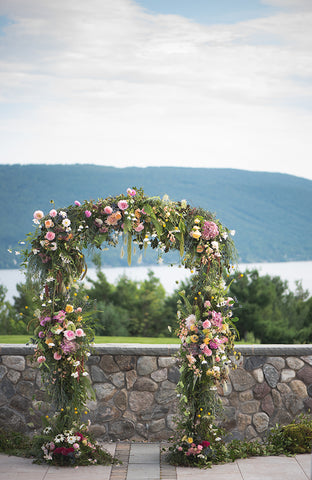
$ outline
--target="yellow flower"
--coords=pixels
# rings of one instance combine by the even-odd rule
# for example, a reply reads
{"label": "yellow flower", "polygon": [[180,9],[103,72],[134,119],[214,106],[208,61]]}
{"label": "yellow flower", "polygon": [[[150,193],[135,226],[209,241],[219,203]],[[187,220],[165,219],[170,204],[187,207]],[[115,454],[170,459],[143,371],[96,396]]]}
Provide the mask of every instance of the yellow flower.
{"label": "yellow flower", "polygon": [[72,305],[67,304],[65,309],[67,313],[69,313],[73,312],[74,308]]}
{"label": "yellow flower", "polygon": [[80,322],[82,321],[82,316],[78,316],[77,321]]}
{"label": "yellow flower", "polygon": [[187,441],[189,444],[193,443],[193,438],[192,437],[188,437],[187,440]]}
{"label": "yellow flower", "polygon": [[207,346],[209,343],[210,339],[211,338],[207,337],[204,339],[204,342]]}
{"label": "yellow flower", "polygon": [[28,306],[25,306],[25,309],[28,309]]}
{"label": "yellow flower", "polygon": [[190,337],[191,341],[191,342],[196,343],[198,340],[198,336],[197,335],[193,335]]}

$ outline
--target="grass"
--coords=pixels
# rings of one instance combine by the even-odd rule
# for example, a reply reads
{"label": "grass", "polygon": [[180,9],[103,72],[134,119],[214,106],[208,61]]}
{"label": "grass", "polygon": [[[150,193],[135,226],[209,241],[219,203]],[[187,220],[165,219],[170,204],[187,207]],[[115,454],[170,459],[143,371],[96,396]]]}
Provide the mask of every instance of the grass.
{"label": "grass", "polygon": [[[177,338],[167,338],[161,337],[157,338],[147,337],[115,337],[99,336],[95,338],[95,344],[106,343],[129,343],[152,344],[179,344],[180,340]],[[25,344],[29,342],[30,337],[27,335],[0,335],[0,344]]]}

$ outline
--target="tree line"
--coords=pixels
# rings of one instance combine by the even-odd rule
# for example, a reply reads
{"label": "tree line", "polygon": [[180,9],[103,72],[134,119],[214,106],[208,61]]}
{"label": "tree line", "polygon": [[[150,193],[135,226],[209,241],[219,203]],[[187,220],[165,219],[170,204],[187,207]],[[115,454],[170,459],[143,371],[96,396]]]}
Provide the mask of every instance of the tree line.
{"label": "tree line", "polygon": [[[174,336],[177,325],[177,301],[180,297],[179,291],[183,290],[187,291],[192,288],[190,281],[180,282],[179,286],[171,295],[167,294],[159,279],[150,270],[147,279],[140,281],[134,281],[125,276],[121,276],[115,285],[108,282],[98,262],[95,280],[88,279],[90,286],[82,284],[78,286],[75,294],[78,301],[86,302],[89,309],[94,311],[91,318],[96,336],[122,336],[167,337]],[[236,324],[240,338],[248,343],[263,343],[270,344],[295,343],[299,344],[312,343],[312,298],[307,291],[303,289],[301,283],[297,282],[295,293],[289,290],[287,281],[283,281],[279,276],[260,275],[257,270],[248,270],[243,274],[237,272],[230,277],[229,295],[235,299],[233,314],[240,319]],[[33,301],[36,284],[26,282],[17,284],[17,294],[11,303],[6,300],[6,288],[0,284],[0,335],[28,334],[32,336],[34,324],[34,312],[37,307]]]}

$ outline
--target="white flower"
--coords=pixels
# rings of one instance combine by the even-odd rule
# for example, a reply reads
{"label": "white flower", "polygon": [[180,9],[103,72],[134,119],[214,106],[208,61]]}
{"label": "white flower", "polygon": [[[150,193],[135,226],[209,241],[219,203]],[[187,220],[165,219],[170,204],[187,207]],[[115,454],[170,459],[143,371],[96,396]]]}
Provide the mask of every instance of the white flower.
{"label": "white flower", "polygon": [[52,429],[49,425],[48,427],[46,427],[43,431],[44,434],[48,434]]}
{"label": "white flower", "polygon": [[82,376],[88,376],[89,375],[88,372],[84,371],[82,374]]}
{"label": "white flower", "polygon": [[78,360],[74,362],[73,365],[74,366],[76,367],[80,365],[80,360],[79,362]]}
{"label": "white flower", "polygon": [[230,233],[233,237],[235,235],[236,231],[234,230],[230,230]]}
{"label": "white flower", "polygon": [[221,441],[221,438],[220,437],[216,437],[215,440],[217,442]]}
{"label": "white flower", "polygon": [[67,213],[64,211],[60,211],[59,214],[61,217],[66,218],[67,217]]}
{"label": "white flower", "polygon": [[77,378],[79,374],[77,373],[79,372],[73,372],[71,375],[72,377]]}
{"label": "white flower", "polygon": [[228,237],[228,233],[227,232],[223,232],[221,235],[224,240],[226,240]]}
{"label": "white flower", "polygon": [[78,439],[80,439],[79,437],[72,435],[68,436],[66,439],[67,443],[71,444],[75,443]]}
{"label": "white flower", "polygon": [[62,224],[64,227],[68,227],[72,224],[71,223],[70,219],[66,218],[64,218],[62,222]]}
{"label": "white flower", "polygon": [[181,206],[182,208],[186,208],[187,206],[187,202],[184,198],[182,201],[181,199]]}
{"label": "white flower", "polygon": [[212,241],[211,244],[212,248],[217,251],[218,251],[219,247],[219,243],[216,241]]}
{"label": "white flower", "polygon": [[54,438],[54,442],[57,443],[59,443],[64,441],[64,436],[63,434],[59,434]]}

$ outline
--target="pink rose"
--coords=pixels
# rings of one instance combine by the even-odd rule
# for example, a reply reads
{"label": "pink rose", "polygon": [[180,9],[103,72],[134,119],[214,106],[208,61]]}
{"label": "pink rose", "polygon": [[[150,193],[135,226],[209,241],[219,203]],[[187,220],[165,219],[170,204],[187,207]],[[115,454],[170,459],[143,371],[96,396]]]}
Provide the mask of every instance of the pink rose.
{"label": "pink rose", "polygon": [[79,444],[78,443],[74,443],[73,446],[74,449],[77,450],[79,449]]}
{"label": "pink rose", "polygon": [[179,451],[183,451],[183,449],[180,445],[177,449]]}
{"label": "pink rose", "polygon": [[144,228],[144,225],[141,223],[140,222],[134,230],[137,232],[141,232]]}
{"label": "pink rose", "polygon": [[82,312],[82,308],[81,307],[77,307],[75,311],[78,313]]}
{"label": "pink rose", "polygon": [[211,302],[208,300],[207,299],[204,303],[204,307],[207,308],[209,308],[211,306]]}
{"label": "pink rose", "polygon": [[118,203],[118,208],[123,211],[124,209],[125,211],[128,207],[128,202],[125,200],[120,200]]}
{"label": "pink rose", "polygon": [[50,231],[46,233],[45,238],[50,241],[54,240],[55,238],[55,233]]}
{"label": "pink rose", "polygon": [[91,211],[87,210],[85,211],[85,215],[88,219],[92,214]]}
{"label": "pink rose", "polygon": [[44,217],[44,213],[40,210],[36,210],[33,215],[34,219],[39,220],[43,218]]}
{"label": "pink rose", "polygon": [[207,329],[211,327],[211,323],[208,319],[204,321],[202,326],[203,326],[204,329]]}
{"label": "pink rose", "polygon": [[39,356],[37,359],[37,362],[40,363],[42,363],[46,361],[46,357],[42,355],[43,356]]}
{"label": "pink rose", "polygon": [[81,206],[81,203],[79,201],[75,200],[74,204],[77,206]]}
{"label": "pink rose", "polygon": [[128,188],[127,190],[127,194],[132,197],[136,195],[136,191],[134,189]]}
{"label": "pink rose", "polygon": [[62,357],[62,355],[60,353],[56,352],[55,352],[53,356],[56,361],[57,359],[57,361],[61,359]]}
{"label": "pink rose", "polygon": [[64,336],[67,340],[71,341],[71,340],[75,339],[76,336],[74,332],[70,330],[65,330],[64,332]]}
{"label": "pink rose", "polygon": [[110,206],[106,206],[104,209],[104,212],[109,215],[113,212],[113,210]]}
{"label": "pink rose", "polygon": [[49,212],[49,215],[52,217],[56,217],[57,213],[57,210],[53,209]]}
{"label": "pink rose", "polygon": [[85,336],[85,334],[83,330],[84,329],[78,328],[76,331],[76,335],[77,337],[81,337]]}

